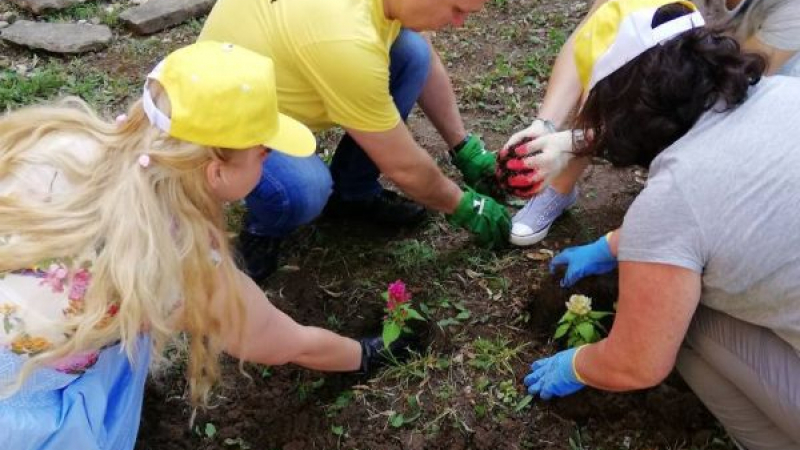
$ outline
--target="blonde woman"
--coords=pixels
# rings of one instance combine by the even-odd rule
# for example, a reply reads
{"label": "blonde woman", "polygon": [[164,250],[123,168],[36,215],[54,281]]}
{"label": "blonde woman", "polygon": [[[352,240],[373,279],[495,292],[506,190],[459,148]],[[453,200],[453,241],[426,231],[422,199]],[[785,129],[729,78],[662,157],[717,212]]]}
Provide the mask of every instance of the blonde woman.
{"label": "blonde woman", "polygon": [[69,99],[55,105],[25,108],[0,118],[0,442],[8,449],[130,449],[134,446],[150,354],[157,351],[180,329],[190,333],[189,383],[192,403],[201,405],[219,375],[218,356],[223,351],[245,360],[274,365],[290,363],[324,371],[365,371],[383,346],[379,338],[359,342],[319,328],[301,326],[273,306],[258,287],[235,267],[225,235],[222,204],[245,197],[259,180],[262,163],[272,149],[298,156],[312,154],[316,142],[306,127],[277,112],[273,66],[270,59],[228,44],[204,42],[173,52],[149,75],[142,99],[132,106],[125,120],[112,123],[101,120],[79,99]]}

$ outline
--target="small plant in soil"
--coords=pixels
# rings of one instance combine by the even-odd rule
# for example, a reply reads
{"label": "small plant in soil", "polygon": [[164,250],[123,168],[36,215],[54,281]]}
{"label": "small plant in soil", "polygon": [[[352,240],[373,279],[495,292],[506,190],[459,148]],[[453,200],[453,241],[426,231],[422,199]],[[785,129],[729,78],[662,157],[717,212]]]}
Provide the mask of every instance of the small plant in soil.
{"label": "small plant in soil", "polygon": [[602,319],[614,313],[610,312],[598,311],[593,311],[591,305],[591,300],[588,296],[574,294],[565,304],[568,310],[559,321],[554,335],[554,339],[558,339],[567,338],[567,347],[575,347],[599,341],[607,331],[600,321]]}
{"label": "small plant in soil", "polygon": [[310,382],[300,384],[297,390],[298,397],[302,401],[304,401],[310,397],[312,393],[316,391],[323,386],[325,382],[325,378],[320,378]]}
{"label": "small plant in soil", "polygon": [[250,445],[240,437],[234,438],[226,438],[222,443],[227,447],[231,447],[237,449],[243,450],[247,450],[252,449]]}
{"label": "small plant in soil", "polygon": [[258,372],[262,379],[267,379],[271,377],[273,375],[271,367],[266,365],[257,365],[256,367],[258,368]]}
{"label": "small plant in soil", "polygon": [[516,386],[514,380],[504,380],[499,383],[497,391],[497,397],[504,405],[509,406],[515,403],[519,395],[517,391]]}
{"label": "small plant in soil", "polygon": [[341,392],[333,404],[327,406],[326,409],[327,410],[326,415],[329,417],[334,417],[340,412],[348,406],[349,406],[355,397],[355,393],[351,390],[346,390]]}
{"label": "small plant in soil", "polygon": [[386,315],[383,322],[382,336],[385,348],[389,348],[392,343],[398,339],[403,332],[410,333],[413,331],[405,324],[409,320],[425,320],[410,304],[411,295],[407,290],[405,285],[400,279],[388,285],[388,290],[381,295],[386,302]]}
{"label": "small plant in soil", "polygon": [[408,408],[406,413],[393,412],[389,419],[389,423],[393,428],[398,428],[415,421],[421,416],[421,410],[418,399],[413,395],[408,395],[406,399],[408,404]]}
{"label": "small plant in soil", "polygon": [[194,429],[194,433],[199,436],[208,439],[213,439],[217,433],[217,429],[215,425],[211,422],[207,422],[202,428],[198,425],[195,425]]}
{"label": "small plant in soil", "polygon": [[437,325],[442,329],[452,326],[456,326],[471,318],[471,313],[463,303],[455,303],[451,304],[448,300],[444,299],[440,304],[440,308],[454,309],[456,314],[437,321]]}

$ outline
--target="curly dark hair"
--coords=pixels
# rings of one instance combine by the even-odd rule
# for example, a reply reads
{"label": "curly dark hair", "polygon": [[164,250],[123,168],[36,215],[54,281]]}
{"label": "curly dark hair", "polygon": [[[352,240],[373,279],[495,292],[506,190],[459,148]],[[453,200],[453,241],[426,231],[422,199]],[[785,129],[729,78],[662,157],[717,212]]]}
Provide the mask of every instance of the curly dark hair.
{"label": "curly dark hair", "polygon": [[[738,42],[720,31],[706,28],[696,28],[643,53],[595,85],[575,119],[574,129],[583,130],[588,139],[576,145],[576,154],[586,156],[604,156],[616,166],[640,165],[646,167],[658,154],[690,130],[703,113],[713,108],[720,112],[732,109],[745,101],[749,87],[759,81],[767,66],[766,59],[757,53],[743,53]],[[693,11],[681,4],[664,5],[655,15],[652,24],[653,27]]]}

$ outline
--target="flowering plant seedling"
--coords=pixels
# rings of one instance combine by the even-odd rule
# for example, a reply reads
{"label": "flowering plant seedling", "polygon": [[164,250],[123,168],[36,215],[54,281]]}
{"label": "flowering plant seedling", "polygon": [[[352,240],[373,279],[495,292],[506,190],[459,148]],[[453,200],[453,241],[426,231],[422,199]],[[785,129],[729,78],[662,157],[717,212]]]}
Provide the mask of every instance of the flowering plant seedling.
{"label": "flowering plant seedling", "polygon": [[387,291],[381,295],[386,302],[386,316],[384,317],[382,335],[385,348],[389,348],[391,344],[399,338],[402,332],[411,333],[405,322],[410,319],[419,320],[424,320],[422,316],[414,309],[410,305],[411,294],[406,290],[406,286],[400,279],[389,284]]}
{"label": "flowering plant seedling", "polygon": [[600,331],[608,333],[599,320],[612,314],[611,312],[593,311],[591,305],[591,300],[588,296],[574,294],[565,304],[568,310],[559,321],[554,336],[555,339],[560,339],[567,336],[567,347],[575,347],[599,341],[602,337]]}

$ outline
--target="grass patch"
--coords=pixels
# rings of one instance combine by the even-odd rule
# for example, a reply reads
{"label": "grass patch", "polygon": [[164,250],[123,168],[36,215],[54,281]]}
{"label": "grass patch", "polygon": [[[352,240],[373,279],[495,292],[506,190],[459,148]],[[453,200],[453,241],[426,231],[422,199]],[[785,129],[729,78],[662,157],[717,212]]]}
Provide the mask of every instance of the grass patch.
{"label": "grass patch", "polygon": [[36,70],[26,75],[22,75],[13,70],[6,70],[0,71],[0,104],[4,105],[4,111],[17,108],[41,100],[48,99],[56,95],[65,83],[66,78],[63,72],[48,67],[40,70]]}
{"label": "grass patch", "polygon": [[47,22],[62,22],[82,20],[89,20],[95,17],[98,17],[102,8],[98,1],[90,2],[79,3],[60,10],[51,12],[44,17]]}
{"label": "grass patch", "polygon": [[66,65],[52,61],[23,74],[11,69],[0,71],[0,104],[4,105],[5,111],[63,96],[72,95],[80,97],[98,109],[103,110],[117,104],[134,90],[136,83],[126,79],[113,77],[108,74],[89,67],[77,59]]}
{"label": "grass patch", "polygon": [[99,108],[118,103],[138,87],[139,82],[126,79],[113,77],[108,74],[86,66],[77,60],[68,67],[68,73],[63,90],[63,94],[79,96],[94,106]]}
{"label": "grass patch", "polygon": [[64,9],[52,12],[44,16],[45,21],[53,23],[72,23],[81,20],[90,21],[95,18],[99,20],[99,23],[113,28],[119,24],[119,16],[124,8],[96,1],[88,1],[90,2],[79,3],[68,7]]}
{"label": "grass patch", "polygon": [[430,245],[415,239],[409,239],[394,243],[388,248],[389,255],[393,258],[395,266],[401,270],[417,270],[430,263],[436,259],[436,250]]}

